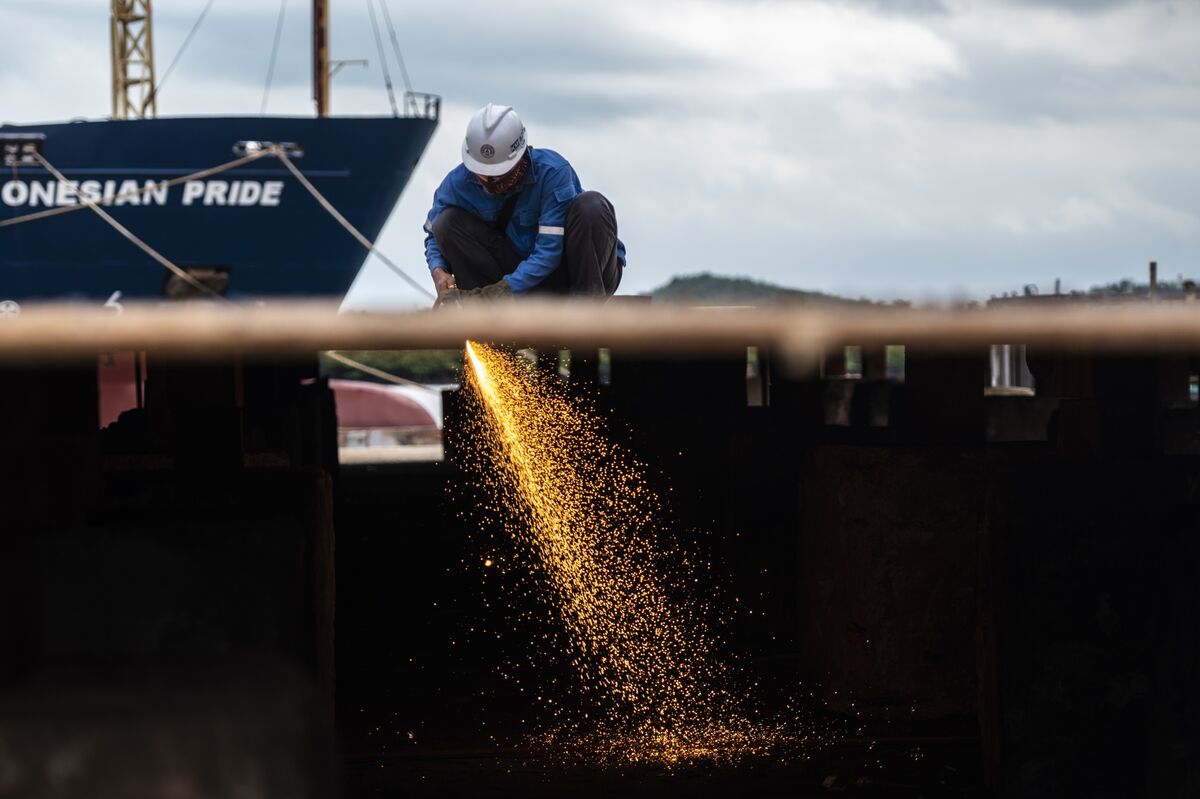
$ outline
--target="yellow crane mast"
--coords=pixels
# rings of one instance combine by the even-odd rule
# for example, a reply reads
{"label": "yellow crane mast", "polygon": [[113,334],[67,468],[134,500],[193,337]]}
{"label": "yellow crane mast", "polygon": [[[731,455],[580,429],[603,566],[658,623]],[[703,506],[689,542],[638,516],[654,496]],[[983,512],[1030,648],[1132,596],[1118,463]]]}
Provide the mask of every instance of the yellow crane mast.
{"label": "yellow crane mast", "polygon": [[139,119],[157,116],[152,25],[151,0],[111,0],[112,114],[115,119]]}

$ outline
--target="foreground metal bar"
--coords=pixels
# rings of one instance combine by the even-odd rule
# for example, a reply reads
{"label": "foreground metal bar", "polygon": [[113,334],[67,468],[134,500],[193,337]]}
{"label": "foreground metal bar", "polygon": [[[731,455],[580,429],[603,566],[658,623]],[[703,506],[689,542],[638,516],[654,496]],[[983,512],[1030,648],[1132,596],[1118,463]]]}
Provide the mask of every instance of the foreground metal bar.
{"label": "foreground metal bar", "polygon": [[538,303],[533,301],[435,312],[379,313],[340,313],[327,304],[273,304],[265,307],[168,304],[127,308],[119,314],[110,309],[74,306],[32,306],[19,315],[0,318],[0,361],[21,362],[83,358],[99,351],[150,350],[183,360],[199,360],[231,354],[284,355],[331,349],[418,349],[459,347],[467,339],[532,346],[619,348],[625,352],[684,357],[737,350],[748,345],[766,346],[795,365],[829,346],[903,344],[950,354],[993,344],[1014,343],[1098,352],[1148,352],[1200,347],[1200,312],[1189,305],[1143,305],[940,310],[789,307],[763,308],[689,308],[638,303]]}

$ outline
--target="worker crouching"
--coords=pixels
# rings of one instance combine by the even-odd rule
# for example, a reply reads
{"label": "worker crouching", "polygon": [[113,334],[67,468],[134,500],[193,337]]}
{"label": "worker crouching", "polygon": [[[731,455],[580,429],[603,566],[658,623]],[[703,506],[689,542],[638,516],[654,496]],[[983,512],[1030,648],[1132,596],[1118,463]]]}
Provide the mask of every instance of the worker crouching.
{"label": "worker crouching", "polygon": [[438,188],[426,222],[426,257],[438,296],[435,306],[473,299],[497,299],[526,294],[608,297],[618,288],[625,264],[625,249],[617,234],[617,222],[612,204],[598,192],[584,191],[572,166],[555,151],[528,146],[525,127],[511,107],[488,104],[471,118],[462,147],[462,163],[449,173]]}

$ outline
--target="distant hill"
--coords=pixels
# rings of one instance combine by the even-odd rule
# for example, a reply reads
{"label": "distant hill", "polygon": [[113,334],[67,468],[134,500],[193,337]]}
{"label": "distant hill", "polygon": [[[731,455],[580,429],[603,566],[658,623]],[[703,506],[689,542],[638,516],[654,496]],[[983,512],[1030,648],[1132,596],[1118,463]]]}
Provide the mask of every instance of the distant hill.
{"label": "distant hill", "polygon": [[674,277],[670,282],[651,291],[650,294],[656,301],[714,305],[758,305],[784,303],[807,303],[814,304],[861,305],[872,304],[866,300],[854,300],[825,293],[789,288],[748,278],[722,276],[709,273]]}

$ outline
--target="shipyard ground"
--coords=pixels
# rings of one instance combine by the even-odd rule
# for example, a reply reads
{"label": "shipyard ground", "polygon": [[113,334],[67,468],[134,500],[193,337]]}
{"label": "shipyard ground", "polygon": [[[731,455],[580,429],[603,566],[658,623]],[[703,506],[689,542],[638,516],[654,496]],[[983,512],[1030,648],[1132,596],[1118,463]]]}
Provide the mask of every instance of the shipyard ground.
{"label": "shipyard ground", "polygon": [[[1196,362],[1191,350],[1030,352],[1037,396],[985,396],[987,349],[929,350],[908,346],[903,380],[883,369],[882,351],[864,350],[861,377],[828,359],[810,369],[747,374],[747,357],[612,355],[611,380],[600,392],[622,441],[659,470],[682,529],[693,530],[730,590],[753,606],[730,626],[730,643],[767,671],[812,689],[812,703],[830,718],[855,719],[860,733],[791,766],[765,762],[672,771],[560,766],[521,746],[521,699],[496,684],[494,646],[464,637],[477,619],[496,625],[473,531],[458,519],[446,487],[457,480],[453,445],[444,464],[338,465],[332,393],[315,376],[315,358],[210,358],[204,363],[148,356],[145,408],[103,432],[97,429],[95,360],[5,366],[0,406],[5,521],[0,546],[0,795],[9,796],[394,796],[820,796],[1185,797],[1200,791],[1200,410],[1189,386]],[[575,385],[596,385],[589,359],[576,350]],[[448,424],[463,410],[450,396]]]}
{"label": "shipyard ground", "polygon": [[[869,797],[988,797],[977,769],[977,746],[970,743],[924,745],[921,761],[913,761],[911,741],[868,751],[865,745],[840,747],[801,765],[783,765],[773,762],[743,763],[735,767],[701,766],[665,771],[653,768],[605,768],[549,764],[525,751],[480,752],[452,751],[350,758],[345,765],[346,781],[356,795],[430,797],[529,797],[538,799],[567,796],[589,799],[620,796],[635,799],[655,797],[825,797],[839,795]],[[871,766],[862,765],[868,755],[873,762]]]}

